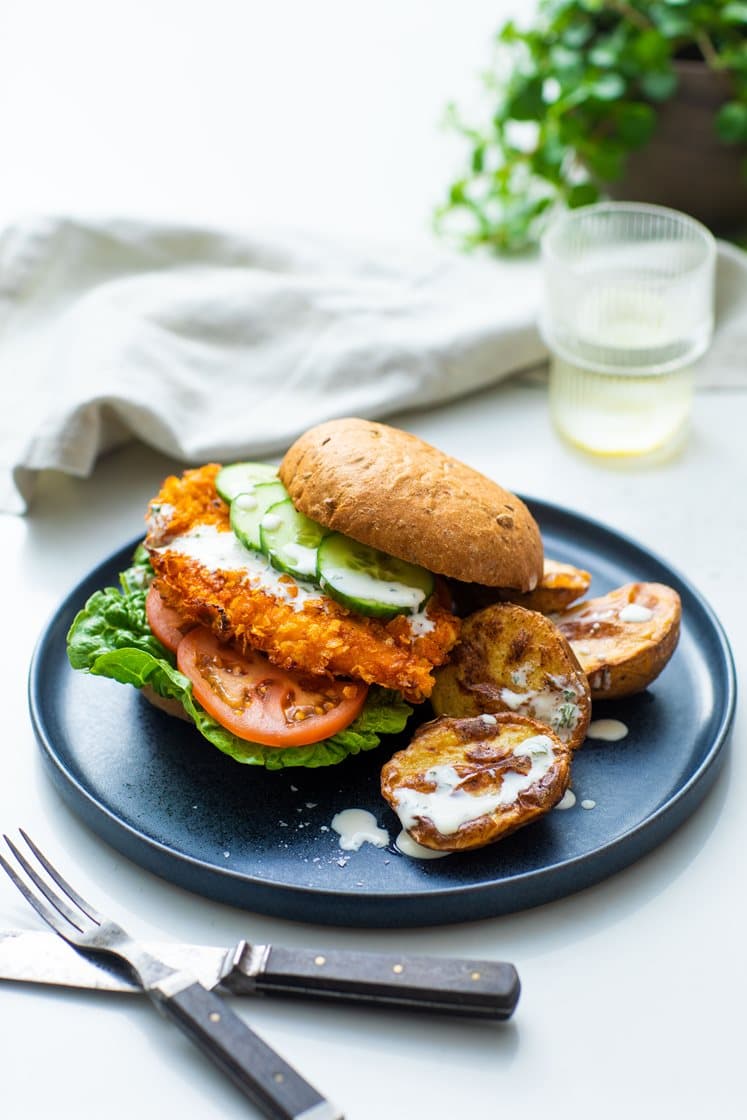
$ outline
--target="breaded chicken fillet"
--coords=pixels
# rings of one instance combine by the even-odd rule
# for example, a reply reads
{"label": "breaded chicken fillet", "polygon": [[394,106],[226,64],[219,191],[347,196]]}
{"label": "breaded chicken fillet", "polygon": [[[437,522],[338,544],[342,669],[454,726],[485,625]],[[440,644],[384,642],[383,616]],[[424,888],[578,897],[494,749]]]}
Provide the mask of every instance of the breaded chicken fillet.
{"label": "breaded chicken fillet", "polygon": [[422,612],[414,616],[399,615],[388,622],[361,616],[322,594],[317,588],[275,571],[264,557],[249,552],[236,539],[230,526],[228,505],[218,496],[214,482],[220,466],[212,464],[167,478],[158,496],[149,504],[147,546],[156,575],[155,585],[166,604],[174,608],[184,619],[210,628],[220,640],[233,643],[239,650],[258,649],[265,652],[271,662],[283,668],[356,679],[400,691],[409,700],[417,703],[429,696],[434,684],[432,669],[443,663],[459,636],[459,621],[433,596]]}

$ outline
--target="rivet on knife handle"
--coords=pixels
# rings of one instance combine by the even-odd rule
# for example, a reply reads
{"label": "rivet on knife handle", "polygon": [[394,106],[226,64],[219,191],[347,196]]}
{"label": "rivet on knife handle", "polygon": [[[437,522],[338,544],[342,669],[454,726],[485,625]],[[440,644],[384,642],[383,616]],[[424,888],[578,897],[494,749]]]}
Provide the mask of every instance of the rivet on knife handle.
{"label": "rivet on knife handle", "polygon": [[520,992],[519,977],[513,965],[494,961],[320,950],[245,945],[236,957],[231,987],[239,991],[237,972],[241,974],[252,991],[269,994],[309,995],[341,1001],[394,1006],[489,1019],[508,1019],[514,1011]]}

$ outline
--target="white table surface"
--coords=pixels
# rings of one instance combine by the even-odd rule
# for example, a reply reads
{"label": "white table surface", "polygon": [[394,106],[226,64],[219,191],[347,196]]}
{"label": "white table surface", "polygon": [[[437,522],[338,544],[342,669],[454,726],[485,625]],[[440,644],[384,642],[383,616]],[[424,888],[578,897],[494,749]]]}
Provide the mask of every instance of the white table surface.
{"label": "white table surface", "polygon": [[[153,877],[96,839],[63,804],[43,770],[26,709],[26,672],[36,637],[61,597],[89,568],[141,529],[144,506],[173,462],[134,444],[105,458],[89,482],[45,474],[28,518],[0,517],[5,636],[0,655],[5,685],[0,822],[5,830],[23,824],[60,857],[78,886],[142,936],[226,945],[242,936],[283,944],[483,956],[515,961],[523,982],[522,1000],[511,1024],[491,1027],[290,1002],[232,1000],[233,1007],[356,1120],[390,1117],[551,1116],[555,1119],[741,1116],[747,921],[743,874],[747,835],[744,705],[739,710],[730,757],[713,791],[691,819],[653,853],[600,885],[532,911],[460,926],[401,931],[334,930],[261,917],[207,901]],[[432,124],[445,98],[469,86],[470,75],[484,63],[489,32],[510,4],[376,6],[376,18],[341,4],[255,6],[218,2],[208,5],[130,4],[121,27],[102,23],[101,5],[46,6],[46,34],[37,34],[43,6],[32,2],[4,12],[0,49],[0,123],[5,123],[4,208],[110,208],[162,212],[172,199],[178,216],[199,216],[212,207],[230,221],[256,182],[249,151],[264,167],[250,205],[280,221],[295,197],[283,176],[292,166],[281,137],[313,110],[294,140],[313,158],[294,221],[347,232],[402,233],[422,225],[450,166]],[[665,465],[623,471],[600,466],[563,447],[549,427],[545,391],[539,386],[508,384],[443,408],[399,417],[397,421],[515,489],[576,508],[630,534],[687,574],[720,615],[733,644],[738,669],[747,662],[747,610],[743,576],[747,542],[743,495],[747,474],[747,396],[731,392],[699,394],[691,437],[682,455]],[[111,1120],[252,1117],[253,1110],[145,1001],[0,984],[0,1115],[5,1120],[78,1117],[99,1109]],[[0,881],[0,927],[36,929],[39,923],[10,886]],[[267,54],[282,50],[294,79],[272,84]],[[342,157],[336,128],[358,119],[365,129],[349,136],[352,165]],[[267,185],[274,156],[280,159],[277,191]],[[323,187],[333,176],[341,191],[335,201]],[[388,159],[400,171],[395,183],[383,169]],[[166,123],[171,137],[168,154],[160,143]],[[34,68],[26,69],[24,50],[37,54]]]}

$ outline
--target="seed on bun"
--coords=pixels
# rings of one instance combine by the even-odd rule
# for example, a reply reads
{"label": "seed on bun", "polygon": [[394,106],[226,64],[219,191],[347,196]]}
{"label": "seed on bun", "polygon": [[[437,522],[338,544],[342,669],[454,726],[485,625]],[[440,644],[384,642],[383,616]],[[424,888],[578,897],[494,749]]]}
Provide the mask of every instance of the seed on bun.
{"label": "seed on bun", "polygon": [[297,510],[328,528],[433,572],[455,579],[525,592],[534,590],[543,574],[543,551],[539,528],[523,502],[490,479],[411,434],[383,424],[356,418],[347,418],[325,422],[307,431],[289,448],[278,472]]}

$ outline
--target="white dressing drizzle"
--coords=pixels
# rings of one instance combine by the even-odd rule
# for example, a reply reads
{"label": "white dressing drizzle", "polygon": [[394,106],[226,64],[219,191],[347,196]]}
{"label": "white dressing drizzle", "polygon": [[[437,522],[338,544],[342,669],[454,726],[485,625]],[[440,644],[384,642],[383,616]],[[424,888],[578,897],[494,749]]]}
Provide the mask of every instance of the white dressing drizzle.
{"label": "white dressing drizzle", "polygon": [[245,547],[231,531],[219,531],[214,525],[201,525],[172,540],[157,552],[174,552],[195,560],[208,571],[234,571],[243,573],[244,577],[253,589],[264,591],[278,599],[285,601],[296,610],[301,610],[308,601],[322,598],[321,592],[311,585],[294,579],[275,570],[264,556]]}
{"label": "white dressing drizzle", "polygon": [[500,698],[503,704],[512,711],[522,711],[528,716],[548,725],[563,740],[570,738],[579,718],[580,710],[576,702],[577,692],[572,683],[566,679],[552,677],[553,688],[517,692],[505,687],[500,690]]}
{"label": "white dressing drizzle", "polygon": [[590,687],[595,691],[607,691],[611,685],[611,675],[609,669],[605,668],[596,672],[590,676],[589,681]]}
{"label": "white dressing drizzle", "polygon": [[431,849],[417,843],[404,828],[398,835],[395,841],[395,846],[400,853],[409,857],[418,859],[427,860],[439,858],[453,854],[447,851],[442,851]]}
{"label": "white dressing drizzle", "polygon": [[435,626],[435,622],[426,614],[425,608],[421,608],[418,612],[406,617],[406,620],[414,637],[419,637],[434,630]]}
{"label": "white dressing drizzle", "polygon": [[151,504],[149,508],[146,520],[149,534],[157,538],[166,531],[167,527],[173,516],[175,511],[173,505],[166,503],[156,503]]}
{"label": "white dressing drizzle", "polygon": [[435,766],[425,771],[424,778],[436,788],[429,792],[417,791],[406,786],[395,792],[396,810],[405,829],[410,829],[426,817],[441,835],[447,836],[455,834],[461,826],[491,812],[500,807],[512,804],[520,794],[540,780],[551,768],[555,759],[552,742],[548,736],[538,734],[514,746],[513,753],[517,758],[529,757],[532,764],[527,774],[511,770],[504,771],[499,788],[486,794],[472,795],[463,789],[460,776],[452,765]]}
{"label": "white dressing drizzle", "polygon": [[288,542],[281,548],[281,555],[305,574],[314,573],[316,569],[316,559],[317,549],[292,542]]}
{"label": "white dressing drizzle", "polygon": [[621,721],[614,719],[600,719],[591,722],[587,730],[587,737],[593,739],[609,741],[618,741],[627,736],[629,730],[626,724]]}
{"label": "white dressing drizzle", "polygon": [[576,803],[576,796],[572,789],[568,788],[559,802],[554,807],[554,809],[563,811],[573,808]]}
{"label": "white dressing drizzle", "polygon": [[511,679],[513,684],[518,688],[526,688],[527,684],[527,678],[530,667],[526,665],[524,665],[511,672]]}
{"label": "white dressing drizzle", "polygon": [[326,581],[332,585],[343,584],[345,593],[348,597],[364,601],[373,598],[384,604],[393,604],[414,612],[422,606],[426,594],[423,589],[392,580],[378,580],[363,571],[332,569],[325,574]]}
{"label": "white dressing drizzle", "polygon": [[504,687],[501,691],[501,700],[510,710],[515,711],[530,700],[536,694],[532,692],[526,692],[518,693]]}
{"label": "white dressing drizzle", "polygon": [[358,851],[364,843],[369,843],[377,847],[385,847],[389,842],[389,835],[387,830],[379,827],[373,814],[368,811],[356,808],[350,808],[337,813],[333,818],[331,824],[332,829],[339,834],[339,847],[346,851]]}
{"label": "white dressing drizzle", "polygon": [[260,527],[268,531],[273,531],[278,529],[282,523],[282,520],[278,514],[270,513],[266,513],[262,518],[260,522]]}
{"label": "white dressing drizzle", "polygon": [[623,622],[628,622],[632,623],[649,621],[653,616],[654,612],[650,609],[636,603],[629,603],[619,611],[619,619]]}
{"label": "white dressing drizzle", "polygon": [[[198,525],[154,551],[161,552],[174,552],[195,560],[208,571],[236,571],[241,573],[253,589],[263,591],[285,602],[299,612],[310,600],[329,601],[327,596],[312,584],[280,572],[273,568],[267,558],[262,554],[246,548],[231,530],[220,531],[215,525]],[[436,625],[423,608],[407,618],[412,634],[417,637],[432,631]],[[289,544],[285,550],[297,549],[297,560],[314,551],[304,546]],[[290,558],[295,564],[296,556]]]}

